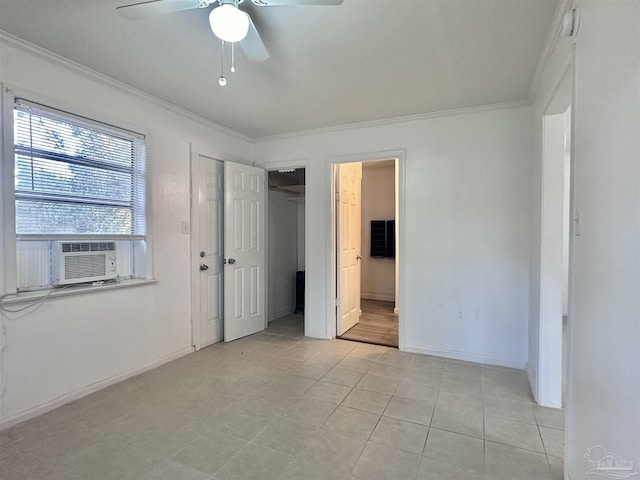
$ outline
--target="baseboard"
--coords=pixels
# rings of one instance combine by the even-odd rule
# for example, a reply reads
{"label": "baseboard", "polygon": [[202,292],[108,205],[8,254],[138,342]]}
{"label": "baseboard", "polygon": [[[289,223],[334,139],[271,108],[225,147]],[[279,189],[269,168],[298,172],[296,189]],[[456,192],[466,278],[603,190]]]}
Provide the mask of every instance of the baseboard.
{"label": "baseboard", "polygon": [[364,299],[370,300],[387,301],[394,302],[395,300],[395,294],[374,293],[366,292],[361,292],[361,298]]}
{"label": "baseboard", "polygon": [[187,347],[178,351],[130,371],[109,378],[72,392],[67,393],[43,404],[36,406],[0,421],[0,431],[29,419],[43,414],[102,389],[155,368],[163,364],[177,359],[194,352],[194,347]]}
{"label": "baseboard", "polygon": [[489,355],[482,355],[452,350],[444,350],[434,349],[405,345],[404,351],[412,353],[417,353],[434,356],[453,359],[466,361],[476,363],[496,366],[500,366],[522,370],[526,367],[526,363],[511,359],[511,358]]}
{"label": "baseboard", "polygon": [[283,317],[295,313],[296,309],[292,307],[288,307],[288,308],[273,313],[269,320],[269,322]]}

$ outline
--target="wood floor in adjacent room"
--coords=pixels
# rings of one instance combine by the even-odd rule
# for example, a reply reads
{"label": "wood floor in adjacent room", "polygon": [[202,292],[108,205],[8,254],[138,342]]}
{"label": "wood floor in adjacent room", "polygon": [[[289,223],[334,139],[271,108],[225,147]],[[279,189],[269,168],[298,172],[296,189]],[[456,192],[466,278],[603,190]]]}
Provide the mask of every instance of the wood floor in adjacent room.
{"label": "wood floor in adjacent room", "polygon": [[338,338],[349,340],[394,347],[398,347],[398,316],[394,314],[394,303],[385,301],[371,300],[361,299],[361,306],[362,313],[359,323]]}

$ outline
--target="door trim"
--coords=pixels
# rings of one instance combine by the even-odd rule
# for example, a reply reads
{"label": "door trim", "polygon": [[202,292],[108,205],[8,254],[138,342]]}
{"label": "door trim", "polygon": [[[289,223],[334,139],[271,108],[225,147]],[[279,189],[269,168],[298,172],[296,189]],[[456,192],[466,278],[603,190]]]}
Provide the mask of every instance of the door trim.
{"label": "door trim", "polygon": [[327,295],[327,331],[329,338],[335,338],[337,334],[336,303],[335,287],[337,280],[336,264],[337,260],[336,243],[336,220],[335,203],[336,203],[334,166],[343,163],[363,162],[396,159],[398,175],[396,186],[397,200],[396,208],[398,212],[397,227],[398,235],[396,249],[396,259],[398,272],[396,280],[396,287],[398,291],[398,307],[399,311],[398,326],[398,350],[405,351],[405,322],[402,312],[406,312],[405,291],[403,287],[405,283],[405,224],[406,152],[403,148],[398,150],[381,151],[328,157],[328,173],[330,180],[330,206],[329,211],[330,237],[327,242],[330,275],[328,275]]}
{"label": "door trim", "polygon": [[199,225],[199,203],[193,201],[195,192],[197,191],[200,178],[198,165],[198,161],[201,154],[191,149],[189,161],[190,165],[190,193],[189,197],[190,207],[189,231],[190,237],[190,255],[189,259],[190,271],[190,286],[191,296],[190,315],[191,319],[190,323],[191,345],[196,352],[201,349],[200,334],[200,294],[198,268],[194,263],[198,257]]}

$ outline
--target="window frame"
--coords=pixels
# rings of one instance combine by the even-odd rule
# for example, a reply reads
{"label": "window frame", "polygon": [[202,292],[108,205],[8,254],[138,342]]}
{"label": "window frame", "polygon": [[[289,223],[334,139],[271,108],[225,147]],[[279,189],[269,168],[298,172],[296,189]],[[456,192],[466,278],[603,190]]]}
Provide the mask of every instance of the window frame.
{"label": "window frame", "polygon": [[[0,214],[3,226],[0,236],[0,270],[5,273],[0,275],[0,294],[22,295],[29,292],[18,292],[17,274],[17,242],[33,240],[83,240],[87,241],[108,239],[119,240],[144,240],[146,252],[142,260],[144,267],[144,276],[122,281],[124,287],[128,282],[134,287],[146,281],[155,283],[153,272],[153,239],[151,189],[153,172],[152,167],[152,135],[148,129],[111,117],[112,110],[106,113],[97,113],[76,105],[72,105],[6,84],[0,83],[2,93],[0,97],[0,108],[3,127],[0,133],[0,145],[2,154],[0,191],[3,207]],[[14,125],[14,107],[17,98],[74,116],[79,117],[89,125],[105,128],[111,126],[115,129],[127,131],[144,138],[145,145],[144,174],[143,184],[145,189],[144,197],[146,230],[144,235],[138,234],[20,234],[16,233],[16,213]],[[96,286],[77,286],[72,291],[95,291]],[[54,286],[46,290],[55,290]]]}

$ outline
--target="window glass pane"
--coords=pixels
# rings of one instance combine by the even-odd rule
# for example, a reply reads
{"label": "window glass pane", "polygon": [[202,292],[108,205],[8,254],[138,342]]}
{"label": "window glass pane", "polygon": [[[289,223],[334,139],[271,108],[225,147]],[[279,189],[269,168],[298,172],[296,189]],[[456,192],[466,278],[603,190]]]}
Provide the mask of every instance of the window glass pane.
{"label": "window glass pane", "polygon": [[38,158],[33,159],[17,154],[15,175],[16,179],[16,193],[19,198],[21,192],[60,194],[67,196],[91,199],[100,199],[129,204],[131,200],[132,188],[132,177],[131,173],[108,170],[48,159]]}
{"label": "window glass pane", "polygon": [[16,231],[22,234],[131,234],[132,220],[131,208],[99,205],[66,203],[52,201],[26,200],[16,200]]}
{"label": "window glass pane", "polygon": [[110,165],[131,168],[132,162],[134,143],[132,139],[125,139],[81,126],[69,121],[63,121],[53,118],[49,118],[33,112],[19,110],[15,110],[14,121],[15,146],[24,148],[55,153],[67,156],[94,160]]}

